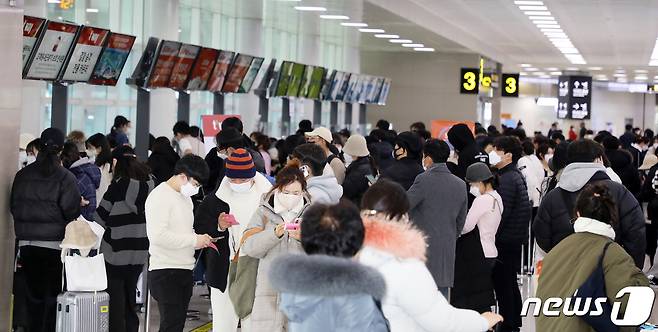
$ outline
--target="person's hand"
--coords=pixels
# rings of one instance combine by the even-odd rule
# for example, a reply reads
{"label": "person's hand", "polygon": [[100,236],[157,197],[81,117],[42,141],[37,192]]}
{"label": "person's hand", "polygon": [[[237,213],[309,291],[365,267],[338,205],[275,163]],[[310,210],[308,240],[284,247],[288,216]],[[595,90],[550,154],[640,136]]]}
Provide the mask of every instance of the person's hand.
{"label": "person's hand", "polygon": [[301,230],[299,229],[297,230],[292,230],[288,231],[288,233],[290,237],[299,241],[301,241]]}
{"label": "person's hand", "polygon": [[218,219],[218,225],[221,230],[225,230],[231,227],[232,227],[232,225],[228,220],[228,216],[227,214],[222,212],[219,216]]}
{"label": "person's hand", "polygon": [[503,321],[503,317],[501,315],[493,313],[494,312],[486,312],[481,314],[481,316],[487,320],[488,325],[488,329],[490,330],[497,324]]}
{"label": "person's hand", "polygon": [[278,238],[281,238],[284,234],[285,228],[284,230],[285,224],[283,223],[281,223],[277,225],[274,230],[275,234]]}
{"label": "person's hand", "polygon": [[81,201],[80,205],[83,207],[88,206],[90,203],[90,201],[86,200],[82,195],[81,197]]}
{"label": "person's hand", "polygon": [[196,242],[195,249],[200,249],[208,247],[212,241],[212,237],[211,237],[207,234],[196,234]]}

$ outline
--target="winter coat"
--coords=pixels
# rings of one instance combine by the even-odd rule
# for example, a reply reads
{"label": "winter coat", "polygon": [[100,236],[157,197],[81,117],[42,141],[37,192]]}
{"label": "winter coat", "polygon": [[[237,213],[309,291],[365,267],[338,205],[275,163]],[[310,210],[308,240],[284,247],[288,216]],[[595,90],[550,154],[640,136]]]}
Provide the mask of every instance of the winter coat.
{"label": "winter coat", "polygon": [[482,162],[488,165],[489,161],[488,155],[484,151],[477,143],[470,129],[465,124],[459,124],[452,127],[448,132],[448,139],[451,145],[456,149],[458,156],[458,163],[453,171],[455,175],[462,179],[465,178],[467,168],[472,164],[478,162]]}
{"label": "winter coat", "polygon": [[343,183],[343,197],[350,200],[358,206],[360,206],[362,196],[369,189],[369,183],[366,177],[368,175],[373,175],[372,168],[368,157],[361,157],[352,162],[347,168],[345,180]]}
{"label": "winter coat", "polygon": [[14,222],[15,233],[17,240],[40,241],[61,241],[64,237],[66,225],[80,216],[81,195],[77,185],[77,180],[73,174],[61,166],[56,166],[56,170],[52,175],[46,176],[42,175],[38,167],[39,162],[35,162],[18,171],[13,183],[10,200],[10,207]]}
{"label": "winter coat", "polygon": [[387,169],[394,163],[395,159],[393,156],[393,146],[389,143],[385,141],[377,142],[368,145],[368,150],[371,151],[371,155],[380,171],[380,172]]}
{"label": "winter coat", "polygon": [[[536,296],[541,299],[542,303],[549,298],[556,297],[564,299],[572,297],[574,293],[592,273],[596,267],[605,245],[612,240],[603,236],[591,233],[576,233],[570,235],[553,248],[544,258]],[[603,265],[606,295],[611,304],[619,300],[615,299],[617,292],[626,286],[648,286],[649,282],[642,272],[635,266],[632,258],[618,244],[613,243],[608,248],[603,260]],[[585,321],[576,316],[566,317],[560,310],[560,315],[556,317],[546,317],[540,311],[540,316],[535,319],[537,331],[549,331],[582,332],[595,331]],[[621,327],[619,331],[636,331],[636,327]],[[622,308],[626,308],[627,297],[622,302]]]}
{"label": "winter coat", "polygon": [[332,154],[328,157],[327,161],[327,165],[332,169],[333,174],[336,178],[338,183],[341,184],[344,182],[346,174],[346,167],[342,160],[336,155]]}
{"label": "winter coat", "polygon": [[165,182],[174,175],[174,169],[176,164],[180,158],[174,151],[175,150],[171,149],[170,153],[166,153],[154,152],[148,157],[147,163],[150,168],[152,173],[156,179],[160,182]]}
{"label": "winter coat", "polygon": [[148,253],[149,243],[146,232],[145,203],[149,193],[155,188],[155,182],[152,178],[148,181],[140,181],[128,178],[121,178],[111,183],[102,199],[93,219],[105,228],[100,250],[104,255],[108,270],[120,274],[128,269],[140,271],[148,259]]}
{"label": "winter coat", "polygon": [[381,274],[369,267],[360,264],[351,259],[319,255],[288,255],[277,258],[273,263],[269,274],[272,287],[281,293],[281,301],[279,307],[288,317],[289,330],[293,332],[319,332],[352,331],[383,332],[388,330],[385,318],[375,302],[383,299],[386,293],[386,284]]}
{"label": "winter coat", "polygon": [[364,246],[358,257],[360,262],[379,271],[385,279],[387,292],[382,301],[382,307],[384,314],[389,321],[392,332],[437,331],[487,331],[487,321],[474,311],[453,308],[438,290],[430,272],[425,265],[427,245],[425,241],[424,234],[407,221],[393,221],[377,217],[364,218],[365,233]]}
{"label": "winter coat", "polygon": [[658,195],[654,186],[654,179],[656,179],[656,174],[658,170],[658,165],[654,165],[648,172],[642,188],[641,197],[641,202],[648,202],[647,209],[647,215],[649,220],[658,222]]}
{"label": "winter coat", "polygon": [[334,175],[320,175],[322,176],[317,176],[307,179],[307,190],[310,195],[312,203],[334,205],[338,203],[343,194],[343,187],[339,185]]}
{"label": "winter coat", "polygon": [[477,226],[472,230],[465,234],[461,235],[457,241],[456,248],[454,280],[454,284],[451,290],[451,304],[458,308],[469,309],[481,312],[490,311],[491,306],[495,304],[494,291],[491,266],[487,263],[483,249],[481,244],[480,233]]}
{"label": "winter coat", "polygon": [[[254,305],[250,317],[250,331],[260,331],[265,332],[284,331],[288,321],[277,306],[280,300],[279,295],[271,286],[268,274],[272,262],[275,258],[287,253],[303,253],[301,242],[289,236],[288,231],[279,239],[275,234],[275,226],[285,222],[283,217],[274,211],[274,192],[264,196],[260,206],[246,229],[259,228],[264,230],[253,235],[246,240],[241,250],[245,255],[259,259]],[[310,204],[310,199],[305,197],[303,206],[297,215],[298,219]]]}
{"label": "winter coat", "polygon": [[425,171],[419,160],[404,157],[406,158],[394,161],[391,166],[381,172],[381,177],[391,180],[400,184],[405,190],[409,190],[417,176]]}
{"label": "winter coat", "polygon": [[528,155],[519,159],[518,164],[518,168],[523,175],[527,185],[527,190],[529,198],[532,202],[534,207],[538,207],[540,202],[541,186],[545,177],[545,171],[541,162],[536,155]]}
{"label": "winter coat", "polygon": [[207,155],[206,154],[205,160],[210,169],[209,178],[204,188],[207,193],[214,191],[219,185],[223,179],[225,174],[225,161],[217,155],[217,148],[213,147]]}
{"label": "winter coat", "polygon": [[639,166],[635,166],[633,158],[629,152],[625,150],[617,149],[613,150],[609,149],[605,151],[611,167],[614,172],[619,175],[622,183],[629,191],[638,197],[641,191],[641,184],[638,169]]}
{"label": "winter coat", "polygon": [[221,213],[230,213],[229,205],[213,194],[208,194],[195,210],[194,225],[195,234],[207,234],[216,239],[215,245],[218,250],[216,251],[212,248],[207,248],[203,249],[203,253],[205,266],[205,279],[207,284],[212,287],[218,289],[223,293],[226,289],[228,280],[229,260],[229,254],[231,251],[229,244],[229,230],[222,231],[218,229],[218,218]]}
{"label": "winter coat", "polygon": [[532,204],[529,198],[525,180],[522,174],[518,169],[516,163],[512,163],[503,168],[498,171],[499,179],[499,186],[497,190],[501,197],[503,202],[503,212],[498,230],[496,236],[496,244],[505,244],[520,245],[526,241],[528,237],[529,226],[532,218]]}
{"label": "winter coat", "polygon": [[97,203],[99,205],[101,201],[108,189],[108,188],[112,182],[113,178],[111,171],[111,167],[110,163],[106,163],[99,167],[101,175],[100,185],[96,191]]}
{"label": "winter coat", "polygon": [[577,196],[584,186],[590,183],[598,182],[606,185],[611,195],[617,202],[619,222],[615,228],[616,236],[615,241],[621,245],[633,259],[637,267],[643,267],[646,243],[645,232],[645,219],[641,208],[637,200],[624,186],[613,181],[606,175],[604,166],[596,163],[572,163],[563,170],[556,188],[548,193],[543,199],[533,223],[533,229],[537,243],[544,251],[549,252],[561,241],[574,232],[571,222],[575,212],[571,211],[575,206]]}
{"label": "winter coat", "polygon": [[93,220],[97,205],[96,190],[99,188],[101,179],[101,173],[99,168],[95,164],[91,163],[89,159],[85,157],[75,162],[70,166],[69,171],[73,173],[77,180],[77,184],[81,194],[90,204],[81,207],[81,213],[84,218],[88,220]]}
{"label": "winter coat", "polygon": [[636,138],[635,134],[631,131],[626,131],[624,134],[619,137],[619,141],[622,148],[627,149],[634,143]]}
{"label": "winter coat", "polygon": [[407,194],[410,202],[409,216],[411,220],[428,238],[429,243],[427,265],[435,280],[437,287],[453,287],[456,242],[464,225],[467,212],[467,200],[466,183],[450,173],[446,164],[433,164],[428,170],[417,177]]}

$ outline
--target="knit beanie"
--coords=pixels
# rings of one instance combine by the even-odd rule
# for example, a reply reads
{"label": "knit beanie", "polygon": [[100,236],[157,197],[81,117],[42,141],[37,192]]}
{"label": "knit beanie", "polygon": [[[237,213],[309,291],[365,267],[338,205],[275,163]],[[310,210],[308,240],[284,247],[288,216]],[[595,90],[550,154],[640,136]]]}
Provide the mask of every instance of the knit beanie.
{"label": "knit beanie", "polygon": [[233,153],[226,159],[225,168],[226,168],[225,175],[227,178],[238,179],[248,179],[253,178],[256,174],[256,170],[251,155],[246,149],[240,148]]}

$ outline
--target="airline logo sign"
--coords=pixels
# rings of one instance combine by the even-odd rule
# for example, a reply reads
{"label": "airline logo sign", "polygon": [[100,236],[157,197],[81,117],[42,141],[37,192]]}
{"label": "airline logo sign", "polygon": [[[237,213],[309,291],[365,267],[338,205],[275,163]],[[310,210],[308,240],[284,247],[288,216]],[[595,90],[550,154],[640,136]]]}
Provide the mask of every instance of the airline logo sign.
{"label": "airline logo sign", "polygon": [[83,27],[79,35],[74,50],[63,76],[63,81],[80,81],[85,82],[89,80],[92,74],[97,61],[100,55],[109,32],[108,30],[89,27]]}

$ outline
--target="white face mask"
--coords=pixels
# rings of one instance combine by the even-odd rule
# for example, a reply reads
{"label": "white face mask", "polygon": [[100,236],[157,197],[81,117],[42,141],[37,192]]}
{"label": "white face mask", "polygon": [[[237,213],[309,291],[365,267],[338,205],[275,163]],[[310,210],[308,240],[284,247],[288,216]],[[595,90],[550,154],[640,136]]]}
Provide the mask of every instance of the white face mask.
{"label": "white face mask", "polygon": [[19,163],[20,167],[22,167],[27,164],[27,159],[28,157],[26,151],[19,151]]}
{"label": "white face mask", "polygon": [[224,160],[226,160],[228,157],[229,156],[224,153],[222,153],[218,152],[217,155],[220,158]]}
{"label": "white face mask", "polygon": [[345,162],[345,166],[348,167],[353,161],[353,157],[351,155],[345,154],[344,156]]}
{"label": "white face mask", "polygon": [[481,194],[480,189],[478,187],[474,186],[471,185],[470,188],[469,193],[476,197],[479,197]]}
{"label": "white face mask", "polygon": [[95,159],[95,158],[97,155],[96,149],[87,149],[86,152],[87,156],[91,159]]}
{"label": "white face mask", "polygon": [[32,155],[28,155],[26,159],[27,165],[34,163],[36,160],[36,156]]}
{"label": "white face mask", "polygon": [[191,197],[195,195],[199,192],[199,187],[195,186],[190,182],[188,180],[188,182],[182,185],[180,189],[180,193],[184,196],[187,197]]}
{"label": "white face mask", "polygon": [[499,156],[495,150],[493,150],[488,154],[489,156],[489,162],[491,166],[494,166],[502,161],[501,157]]}
{"label": "white face mask", "polygon": [[248,182],[237,184],[230,182],[229,183],[231,190],[236,193],[244,193],[248,192],[251,188],[252,186],[252,182],[250,181]]}
{"label": "white face mask", "polygon": [[544,155],[544,160],[547,162],[553,158],[553,154],[548,154]]}
{"label": "white face mask", "polygon": [[298,206],[301,201],[303,197],[300,195],[289,194],[276,191],[274,195],[275,197],[275,205],[279,204],[284,209],[288,211]]}

